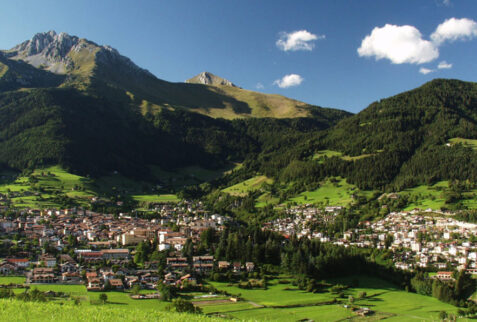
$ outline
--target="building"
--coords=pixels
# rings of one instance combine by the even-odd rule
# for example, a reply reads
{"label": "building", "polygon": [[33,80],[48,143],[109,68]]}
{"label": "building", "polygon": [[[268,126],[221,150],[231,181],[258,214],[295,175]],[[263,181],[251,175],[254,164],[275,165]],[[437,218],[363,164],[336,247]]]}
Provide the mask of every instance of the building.
{"label": "building", "polygon": [[194,256],[193,259],[193,270],[199,273],[207,273],[211,271],[212,271],[214,261],[213,256]]}
{"label": "building", "polygon": [[127,249],[110,249],[106,250],[102,250],[101,252],[102,254],[102,258],[108,260],[118,260],[129,259],[129,250]]}
{"label": "building", "polygon": [[187,258],[183,257],[171,257],[166,259],[167,263],[167,266],[172,270],[177,270],[182,271],[188,268],[189,264],[188,266]]}

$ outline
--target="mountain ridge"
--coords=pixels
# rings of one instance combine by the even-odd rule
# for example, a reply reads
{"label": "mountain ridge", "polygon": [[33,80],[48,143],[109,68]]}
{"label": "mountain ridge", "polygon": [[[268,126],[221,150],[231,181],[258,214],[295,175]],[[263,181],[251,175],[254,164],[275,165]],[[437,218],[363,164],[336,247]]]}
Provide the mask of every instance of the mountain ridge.
{"label": "mountain ridge", "polygon": [[[99,96],[109,95],[127,102],[144,113],[156,113],[162,109],[184,109],[212,117],[229,119],[253,117],[270,117],[279,118],[312,117],[316,115],[326,118],[325,114],[335,113],[333,109],[326,109],[284,97],[243,90],[227,80],[206,72],[198,75],[195,80],[184,83],[173,83],[158,78],[148,71],[139,67],[129,58],[121,55],[117,50],[109,46],[101,46],[89,40],[66,34],[51,31],[37,34],[9,50],[2,51],[9,60],[22,60],[37,68],[57,74],[66,76],[63,87],[68,86]],[[351,113],[338,112],[345,116]]]}

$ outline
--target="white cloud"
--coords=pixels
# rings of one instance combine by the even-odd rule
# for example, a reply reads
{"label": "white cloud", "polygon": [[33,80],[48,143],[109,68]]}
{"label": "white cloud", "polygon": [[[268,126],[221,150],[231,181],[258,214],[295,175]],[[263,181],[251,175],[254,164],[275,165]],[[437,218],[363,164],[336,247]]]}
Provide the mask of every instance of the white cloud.
{"label": "white cloud", "polygon": [[448,6],[452,5],[451,4],[451,1],[449,0],[444,0],[442,1],[443,5]]}
{"label": "white cloud", "polygon": [[300,85],[303,81],[304,80],[300,75],[296,74],[288,74],[283,77],[283,78],[275,80],[273,84],[278,86],[281,88],[286,88]]}
{"label": "white cloud", "polygon": [[449,63],[445,62],[447,61],[442,61],[438,64],[437,68],[440,69],[448,69],[452,68],[453,64]]}
{"label": "white cloud", "polygon": [[420,68],[419,72],[422,74],[426,75],[430,73],[434,72],[434,70],[422,67],[423,68]]}
{"label": "white cloud", "polygon": [[299,31],[295,31],[290,33],[282,32],[279,39],[277,40],[276,45],[278,48],[284,51],[293,51],[304,50],[311,51],[314,47],[314,41],[319,39],[323,39],[326,37],[323,35],[316,35],[311,33],[306,30],[301,30]]}
{"label": "white cloud", "polygon": [[262,83],[258,82],[255,87],[260,90],[260,89],[264,89],[264,85]]}
{"label": "white cloud", "polygon": [[376,27],[372,30],[371,34],[366,36],[362,41],[360,48],[358,48],[358,54],[362,57],[370,57],[374,56],[377,60],[384,59],[389,59],[392,63],[397,64],[407,63],[418,64],[426,63],[434,60],[439,56],[439,52],[437,48],[432,42],[423,39],[419,30],[413,26],[406,25],[402,26],[387,24],[383,27]]}
{"label": "white cloud", "polygon": [[477,37],[477,23],[473,20],[465,18],[459,19],[454,18],[450,18],[445,21],[438,26],[435,31],[431,36],[432,41],[438,45],[442,43],[447,40],[452,41],[470,39]]}

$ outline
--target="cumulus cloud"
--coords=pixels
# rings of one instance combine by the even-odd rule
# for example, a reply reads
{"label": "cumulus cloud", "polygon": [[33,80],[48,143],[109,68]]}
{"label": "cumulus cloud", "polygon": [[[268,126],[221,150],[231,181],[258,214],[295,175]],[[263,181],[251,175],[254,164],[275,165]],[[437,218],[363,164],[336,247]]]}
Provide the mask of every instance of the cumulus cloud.
{"label": "cumulus cloud", "polygon": [[471,39],[477,36],[477,23],[473,20],[465,18],[459,19],[451,18],[446,20],[437,27],[435,31],[431,36],[432,41],[438,45],[439,45],[445,41],[451,41]]}
{"label": "cumulus cloud", "polygon": [[449,0],[444,0],[442,1],[443,5],[448,6],[452,5],[451,4],[451,1]]}
{"label": "cumulus cloud", "polygon": [[264,89],[264,85],[262,83],[258,82],[255,87],[257,88],[255,89]]}
{"label": "cumulus cloud", "polygon": [[319,39],[323,39],[326,37],[323,35],[316,35],[305,30],[298,30],[300,31],[289,32],[291,33],[282,32],[279,39],[277,40],[276,45],[278,48],[284,51],[295,51],[302,50],[311,51],[314,47],[314,42]]}
{"label": "cumulus cloud", "polygon": [[415,64],[420,64],[432,61],[439,56],[439,52],[437,48],[432,42],[423,39],[419,30],[413,26],[406,25],[402,26],[387,24],[383,27],[375,27],[370,34],[364,38],[358,51],[359,56],[364,57],[370,57],[374,56],[376,60],[387,59],[396,64],[408,63]]}
{"label": "cumulus cloud", "polygon": [[419,72],[422,74],[426,75],[430,73],[434,72],[434,70],[422,67],[423,68],[420,68]]}
{"label": "cumulus cloud", "polygon": [[273,84],[276,85],[281,88],[287,88],[300,85],[303,81],[304,80],[300,75],[296,74],[289,74],[287,75],[286,75],[280,79],[275,80]]}
{"label": "cumulus cloud", "polygon": [[447,61],[442,61],[438,64],[437,68],[440,69],[448,69],[452,68],[453,65],[450,63],[445,62]]}

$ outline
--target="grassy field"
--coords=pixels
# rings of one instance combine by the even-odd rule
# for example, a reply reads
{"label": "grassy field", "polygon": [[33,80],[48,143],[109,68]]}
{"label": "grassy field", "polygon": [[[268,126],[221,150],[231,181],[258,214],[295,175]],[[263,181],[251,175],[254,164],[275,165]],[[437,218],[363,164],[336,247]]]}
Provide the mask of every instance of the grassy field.
{"label": "grassy field", "polygon": [[0,299],[0,320],[5,321],[43,321],[47,322],[56,321],[138,321],[189,321],[193,322],[208,321],[213,322],[221,320],[199,315],[175,313],[153,310],[125,307],[121,305],[110,304],[102,305],[73,305],[72,301],[65,303],[58,303],[52,302],[44,303],[26,302],[15,300],[8,300]]}
{"label": "grassy field", "polygon": [[[127,306],[132,308],[156,310],[164,310],[167,304],[166,302],[163,302],[156,299],[151,299],[135,300],[130,298],[130,292],[116,292],[112,291],[110,292],[105,292],[108,297],[108,303],[104,306]],[[100,292],[87,292],[85,285],[68,285],[46,284],[40,284],[38,285],[31,285],[31,288],[36,288],[41,291],[46,291],[63,292],[80,298],[83,306],[90,306],[90,300],[99,300]],[[11,283],[20,284],[25,281],[25,277],[0,277],[0,284],[7,284]],[[16,294],[24,292],[24,289],[15,289]],[[150,293],[153,291],[142,290],[141,293]],[[65,302],[65,300],[58,300],[54,302]]]}
{"label": "grassy field", "polygon": [[176,203],[180,201],[176,194],[164,194],[156,195],[158,194],[154,194],[152,195],[133,195],[132,198],[140,203]]}
{"label": "grassy field", "polygon": [[[290,284],[278,284],[278,280],[271,280],[268,289],[245,290],[234,286],[229,286],[225,283],[211,282],[214,286],[221,290],[225,290],[232,294],[240,293],[245,302],[254,307],[226,305],[222,308],[215,306],[204,308],[208,313],[219,312],[232,318],[243,319],[251,319],[275,321],[296,321],[302,319],[311,319],[317,321],[335,321],[357,317],[351,311],[343,306],[348,303],[347,298],[351,295],[356,299],[354,304],[360,307],[367,307],[376,312],[370,319],[375,320],[384,318],[395,321],[431,321],[438,320],[438,313],[443,310],[449,313],[456,313],[457,308],[448,304],[443,303],[434,298],[407,292],[397,289],[391,284],[375,278],[364,276],[359,276],[359,286],[345,290],[345,298],[341,299],[342,303],[334,304],[324,303],[332,300],[336,296],[327,291],[320,293],[309,293],[300,290]],[[356,277],[341,279],[334,282],[350,285]],[[366,292],[367,296],[365,299],[357,300],[358,292]]]}
{"label": "grassy field", "polygon": [[[404,190],[399,194],[408,195],[412,202],[403,210],[411,210],[416,208],[421,209],[425,209],[430,208],[434,210],[438,210],[446,206],[444,192],[449,190],[449,181],[441,181],[431,186],[422,185]],[[466,206],[470,209],[477,209],[477,188],[472,190],[463,192],[462,195],[463,197],[462,204]]]}
{"label": "grassy field", "polygon": [[225,108],[203,108],[198,110],[199,112],[215,118],[219,117],[228,119],[232,119],[251,116],[256,117],[266,117],[285,118],[304,117],[309,115],[311,113],[306,108],[307,104],[287,98],[280,95],[270,94],[265,94],[247,90],[236,87],[226,86],[210,86],[210,90],[222,95],[225,94],[232,97],[237,100],[244,103],[250,109],[249,112],[238,113],[233,111],[232,107],[229,102],[224,102]]}
{"label": "grassy field", "polygon": [[[26,193],[29,195],[13,198],[11,199],[14,205],[18,207],[43,208],[54,207],[58,206],[54,200],[54,193],[59,192],[69,197],[74,198],[79,204],[85,204],[88,198],[93,196],[94,192],[89,179],[69,173],[63,169],[57,166],[53,166],[47,168],[35,170],[29,177],[24,176],[18,176],[13,180],[3,180],[0,184],[0,193],[6,194],[12,192]],[[11,177],[13,173],[7,173],[6,176]],[[28,177],[34,178],[34,181],[30,181]]]}
{"label": "grassy field", "polygon": [[265,192],[257,198],[255,206],[259,208],[264,207],[268,205],[275,205],[279,203],[279,198],[277,197],[273,197],[270,192]]}
{"label": "grassy field", "polygon": [[477,140],[475,139],[456,138],[449,139],[449,144],[453,145],[457,144],[461,144],[465,146],[473,148],[475,150],[477,150]]}
{"label": "grassy field", "polygon": [[312,159],[314,160],[318,160],[319,163],[323,163],[325,159],[325,158],[338,157],[344,160],[349,161],[353,161],[368,157],[375,155],[374,153],[363,154],[358,156],[353,156],[343,155],[343,153],[338,151],[330,150],[320,150],[314,154]]}
{"label": "grassy field", "polygon": [[[57,166],[34,170],[30,176],[22,176],[17,173],[11,172],[0,173],[0,194],[20,194],[20,196],[10,196],[10,199],[15,207],[22,208],[61,208],[55,198],[57,194],[65,195],[84,207],[93,196],[100,196],[112,194],[128,195],[141,204],[168,202],[178,202],[178,197],[172,193],[166,193],[158,194],[153,192],[156,186],[150,182],[144,182],[130,179],[120,174],[113,174],[94,179],[72,174]],[[158,182],[177,187],[212,180],[221,176],[226,172],[241,167],[232,163],[229,167],[217,170],[209,170],[197,167],[190,167],[181,169],[176,172],[166,172],[159,169],[153,169],[153,173]]]}
{"label": "grassy field", "polygon": [[[344,298],[339,299],[340,303],[330,303],[337,295],[325,290],[320,293],[309,293],[301,290],[289,283],[285,284],[279,283],[284,277],[269,280],[267,289],[243,289],[221,282],[209,282],[215,287],[235,295],[240,295],[243,300],[236,303],[230,301],[226,301],[227,297],[219,297],[210,299],[193,297],[203,293],[189,293],[185,295],[200,306],[205,314],[222,316],[241,320],[274,321],[296,321],[302,319],[312,319],[318,321],[336,321],[356,317],[350,309],[344,307],[349,296],[356,298],[353,304],[360,307],[367,307],[375,312],[371,320],[384,318],[396,321],[430,321],[437,320],[438,313],[443,310],[449,313],[456,313],[457,308],[433,298],[403,291],[382,280],[364,275],[335,280],[329,282],[350,285],[358,279],[359,285],[346,290]],[[19,319],[13,321],[43,321],[49,320],[85,321],[107,321],[111,320],[126,321],[147,321],[151,320],[174,321],[184,319],[188,321],[215,321],[216,319],[200,316],[178,315],[164,312],[167,302],[155,300],[132,300],[127,292],[106,292],[109,301],[103,305],[93,305],[89,300],[98,300],[100,293],[88,292],[83,285],[35,285],[39,290],[46,291],[64,292],[81,299],[80,305],[76,307],[71,299],[56,299],[45,304],[27,303],[17,300],[0,300],[0,319],[12,321],[11,316]],[[25,278],[11,277],[0,277],[0,284],[21,283]],[[366,292],[367,296],[363,299],[358,299],[359,292]],[[14,314],[15,310],[21,310],[21,313]],[[16,294],[25,290],[17,289]],[[68,317],[69,314],[77,314],[73,317]]]}
{"label": "grassy field", "polygon": [[288,200],[289,203],[294,202],[298,204],[310,204],[321,203],[325,205],[346,206],[352,202],[352,195],[355,193],[360,193],[367,196],[371,194],[371,192],[362,192],[355,186],[346,182],[346,179],[338,177],[336,178],[328,179],[321,183],[320,187],[313,191],[307,191],[300,194],[299,195]]}
{"label": "grassy field", "polygon": [[264,176],[257,176],[234,185],[224,189],[222,191],[230,194],[236,196],[243,196],[247,195],[251,191],[256,191],[262,188],[263,184],[269,184],[273,183],[273,180]]}
{"label": "grassy field", "polygon": [[410,198],[414,198],[417,200],[410,204],[405,210],[411,210],[415,208],[424,209],[430,208],[436,210],[440,208],[445,205],[445,200],[443,196],[443,192],[448,186],[448,181],[442,181],[437,183],[432,186],[423,185],[408,189],[404,190],[401,194],[407,194]]}

